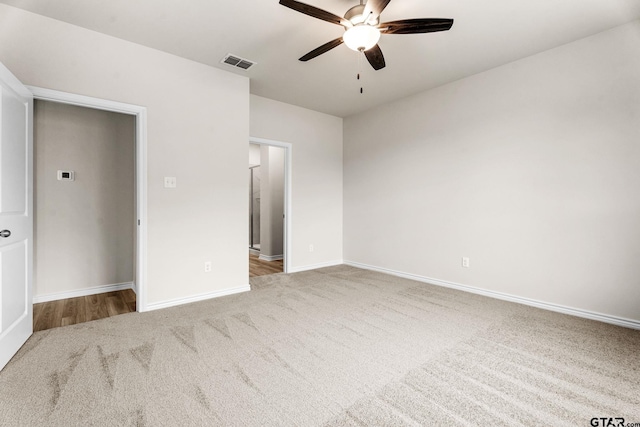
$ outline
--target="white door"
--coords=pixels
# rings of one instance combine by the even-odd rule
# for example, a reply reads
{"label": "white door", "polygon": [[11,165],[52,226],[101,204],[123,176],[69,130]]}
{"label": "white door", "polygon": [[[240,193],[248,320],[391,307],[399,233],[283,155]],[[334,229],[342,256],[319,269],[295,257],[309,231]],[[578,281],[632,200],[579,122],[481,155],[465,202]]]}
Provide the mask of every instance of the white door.
{"label": "white door", "polygon": [[29,337],[33,330],[31,285],[33,270],[32,153],[32,133],[33,99],[32,94],[0,63],[0,254],[0,370],[4,367]]}

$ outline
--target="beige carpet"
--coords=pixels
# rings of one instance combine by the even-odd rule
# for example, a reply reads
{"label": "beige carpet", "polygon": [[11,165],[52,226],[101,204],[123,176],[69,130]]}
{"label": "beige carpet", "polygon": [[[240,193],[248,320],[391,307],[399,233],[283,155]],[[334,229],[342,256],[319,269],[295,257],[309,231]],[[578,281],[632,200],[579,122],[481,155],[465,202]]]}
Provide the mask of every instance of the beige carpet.
{"label": "beige carpet", "polygon": [[481,425],[589,426],[593,417],[624,417],[626,422],[640,422],[640,332],[344,266],[288,275],[282,274],[252,278],[252,292],[144,314],[135,313],[36,333],[0,374],[0,423],[4,426],[189,426],[222,425],[246,426]]}

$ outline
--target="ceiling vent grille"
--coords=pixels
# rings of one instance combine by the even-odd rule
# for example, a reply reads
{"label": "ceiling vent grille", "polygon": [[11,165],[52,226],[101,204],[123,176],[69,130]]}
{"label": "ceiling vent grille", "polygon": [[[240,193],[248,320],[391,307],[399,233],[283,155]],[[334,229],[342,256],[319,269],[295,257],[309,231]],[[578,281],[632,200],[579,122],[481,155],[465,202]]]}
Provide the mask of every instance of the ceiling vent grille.
{"label": "ceiling vent grille", "polygon": [[231,54],[227,54],[222,60],[221,63],[222,63],[238,68],[242,69],[246,71],[257,63]]}

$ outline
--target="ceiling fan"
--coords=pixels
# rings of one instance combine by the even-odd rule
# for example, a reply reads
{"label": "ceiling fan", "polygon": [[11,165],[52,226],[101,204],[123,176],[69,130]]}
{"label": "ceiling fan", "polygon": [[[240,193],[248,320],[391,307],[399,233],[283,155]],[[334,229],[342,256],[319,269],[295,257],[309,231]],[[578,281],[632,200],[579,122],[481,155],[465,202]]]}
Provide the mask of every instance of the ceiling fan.
{"label": "ceiling fan", "polygon": [[453,19],[435,18],[425,18],[409,19],[380,23],[380,15],[391,0],[368,0],[365,4],[360,0],[360,4],[349,9],[343,18],[313,6],[305,4],[295,0],[279,0],[280,4],[309,16],[342,26],[346,29],[343,36],[333,40],[307,53],[298,60],[303,61],[308,61],[344,43],[352,50],[363,52],[368,61],[375,70],[380,70],[386,66],[384,57],[378,44],[381,34],[412,34],[445,31],[449,30],[453,24]]}

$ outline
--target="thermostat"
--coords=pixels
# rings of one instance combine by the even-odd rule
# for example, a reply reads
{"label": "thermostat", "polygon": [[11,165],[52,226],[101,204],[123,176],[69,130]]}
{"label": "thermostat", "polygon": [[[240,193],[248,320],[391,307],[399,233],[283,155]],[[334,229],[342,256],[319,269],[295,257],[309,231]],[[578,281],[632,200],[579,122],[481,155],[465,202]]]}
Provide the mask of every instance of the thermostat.
{"label": "thermostat", "polygon": [[74,181],[75,179],[75,172],[73,171],[68,171],[58,170],[57,173],[57,179],[63,181]]}

